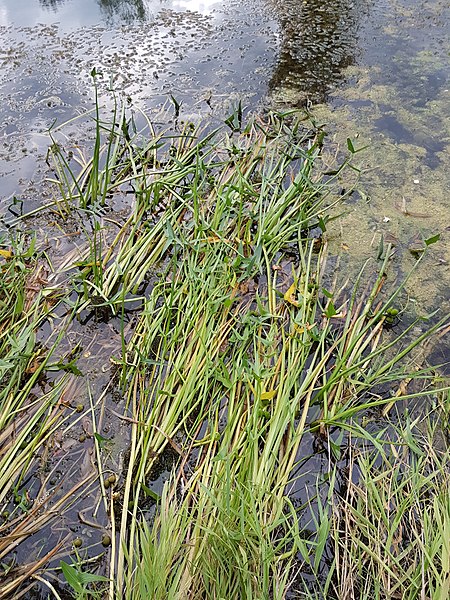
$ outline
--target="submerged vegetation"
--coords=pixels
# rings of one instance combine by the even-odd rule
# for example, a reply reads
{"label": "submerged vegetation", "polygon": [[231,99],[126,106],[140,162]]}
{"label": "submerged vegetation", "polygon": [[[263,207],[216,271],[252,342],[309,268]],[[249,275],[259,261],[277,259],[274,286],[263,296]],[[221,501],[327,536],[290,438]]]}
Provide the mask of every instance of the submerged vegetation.
{"label": "submerged vegetation", "polygon": [[[393,253],[388,245],[362,269],[353,285],[327,267],[327,227],[342,196],[339,177],[357,150],[348,142],[349,157],[331,170],[320,163],[324,132],[304,113],[272,113],[243,124],[240,107],[218,130],[201,131],[190,123],[177,125],[172,132],[161,131],[141,114],[130,120],[124,110],[114,109],[111,123],[103,122],[98,107],[94,116],[95,141],[92,159],[64,144],[63,127],[53,130],[49,159],[60,196],[42,209],[51,213],[64,233],[75,222],[79,242],[64,259],[21,241],[2,251],[0,469],[2,598],[24,596],[36,580],[51,597],[65,598],[64,581],[77,598],[177,599],[186,598],[445,598],[450,584],[448,559],[449,503],[446,427],[448,415],[448,388],[426,361],[429,347],[449,330],[445,319],[399,320],[402,287],[388,282]],[[80,333],[91,316],[115,332],[109,380],[102,389],[82,373],[82,344],[70,346],[71,330]],[[15,549],[35,538],[33,562],[16,559]],[[113,414],[112,432],[121,435],[122,445],[104,434],[105,413]],[[160,489],[152,484],[164,470],[170,471]],[[41,536],[52,538],[51,550]]]}

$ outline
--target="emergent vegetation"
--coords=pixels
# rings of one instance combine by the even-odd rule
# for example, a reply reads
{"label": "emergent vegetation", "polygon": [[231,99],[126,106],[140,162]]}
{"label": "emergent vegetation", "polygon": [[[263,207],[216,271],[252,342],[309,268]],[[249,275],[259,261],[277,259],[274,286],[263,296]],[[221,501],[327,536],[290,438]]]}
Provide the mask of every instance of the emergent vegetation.
{"label": "emergent vegetation", "polygon": [[[142,132],[123,110],[114,109],[112,125],[101,121],[97,107],[93,159],[64,148],[60,130],[53,130],[50,154],[61,197],[47,205],[61,221],[78,218],[86,240],[59,263],[51,283],[40,277],[44,256],[18,246],[4,252],[1,321],[1,377],[0,499],[4,516],[0,556],[8,558],[0,598],[22,593],[37,579],[52,597],[60,598],[64,579],[76,598],[177,599],[360,598],[446,598],[450,587],[448,545],[450,521],[448,451],[439,425],[448,413],[448,388],[426,364],[427,345],[447,332],[445,321],[416,322],[399,324],[398,303],[403,286],[387,293],[392,248],[383,248],[382,258],[364,266],[352,287],[342,279],[338,288],[327,267],[326,227],[340,198],[339,179],[351,156],[338,168],[325,173],[320,161],[324,134],[305,114],[270,114],[243,127],[240,108],[227,121],[228,128],[202,132],[189,123],[170,133],[157,131],[148,119]],[[105,401],[105,391],[88,387],[89,407],[76,402],[77,383],[82,377],[75,362],[80,350],[64,352],[67,333],[88,311],[117,325],[117,349],[110,357],[116,371],[106,390],[115,386],[122,394],[121,410]],[[82,541],[68,530],[56,548],[44,548],[32,565],[16,565],[9,559],[14,548],[77,504],[94,483],[101,490],[93,514],[103,509],[106,521],[101,541],[82,550]],[[63,494],[51,478],[57,463],[50,446],[57,431],[63,440],[85,418],[89,418],[90,464]],[[111,475],[111,448],[98,426],[109,409],[128,434],[120,469]],[[171,473],[160,492],[151,487],[163,456],[171,456]],[[38,472],[43,487],[30,498],[19,497],[25,480]],[[131,191],[127,214],[110,210],[115,199]],[[400,402],[404,413],[394,421],[391,416]],[[349,140],[349,155],[357,152]],[[5,299],[18,298],[14,306]]]}

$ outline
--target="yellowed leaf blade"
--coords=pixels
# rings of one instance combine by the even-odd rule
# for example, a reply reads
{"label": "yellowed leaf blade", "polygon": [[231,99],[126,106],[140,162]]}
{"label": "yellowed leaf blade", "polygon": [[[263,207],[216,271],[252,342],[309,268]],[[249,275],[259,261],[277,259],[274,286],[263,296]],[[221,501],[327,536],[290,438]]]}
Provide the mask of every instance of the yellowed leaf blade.
{"label": "yellowed leaf blade", "polygon": [[295,294],[297,289],[297,285],[295,281],[294,282],[289,288],[284,295],[284,300],[288,302],[293,305],[298,307],[299,305],[298,301],[295,298]]}
{"label": "yellowed leaf blade", "polygon": [[260,397],[262,401],[263,400],[270,400],[274,398],[277,392],[277,390],[267,390],[269,391],[262,392]]}

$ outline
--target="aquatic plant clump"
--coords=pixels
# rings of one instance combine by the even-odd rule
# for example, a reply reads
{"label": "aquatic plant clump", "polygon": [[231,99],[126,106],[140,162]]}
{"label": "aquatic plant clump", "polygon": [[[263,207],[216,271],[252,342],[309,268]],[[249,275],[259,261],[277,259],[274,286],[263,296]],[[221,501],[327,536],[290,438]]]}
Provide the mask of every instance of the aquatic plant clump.
{"label": "aquatic plant clump", "polygon": [[[99,543],[85,549],[81,537],[75,537],[60,562],[49,570],[39,563],[38,580],[59,598],[57,588],[65,580],[77,598],[274,598],[303,597],[307,584],[320,597],[332,597],[341,584],[337,562],[348,550],[340,547],[335,561],[328,556],[341,523],[333,511],[340,476],[336,463],[352,436],[366,439],[379,451],[385,440],[364,426],[366,418],[387,416],[397,401],[429,396],[432,376],[421,350],[420,365],[408,366],[407,357],[433,335],[445,335],[445,321],[430,323],[426,332],[412,338],[415,322],[390,335],[401,287],[386,293],[391,248],[363,268],[354,286],[334,286],[327,269],[327,227],[333,207],[342,200],[339,177],[351,157],[332,171],[320,165],[324,134],[305,113],[271,113],[243,125],[239,107],[221,128],[202,132],[189,122],[171,131],[157,131],[149,120],[141,132],[123,110],[115,109],[113,123],[102,122],[97,108],[93,160],[67,155],[54,130],[51,152],[58,187],[64,193],[44,209],[56,210],[62,222],[82,214],[84,239],[56,270],[51,291],[60,290],[71,321],[78,323],[88,311],[115,324],[119,350],[109,357],[117,372],[108,385],[116,385],[123,401],[116,407],[105,404],[105,393],[89,389],[91,457],[100,491],[93,514],[103,505],[105,518]],[[111,474],[111,441],[99,433],[98,424],[109,409],[126,428],[127,437],[119,472]],[[320,447],[328,463],[327,473],[309,472],[313,447]],[[153,486],[155,475],[168,455],[170,474],[160,490]],[[111,211],[115,200],[125,193],[133,199],[120,215]],[[24,580],[10,575],[10,589],[19,589]],[[83,377],[73,363],[71,367],[73,377]],[[357,152],[349,140],[349,155]]]}

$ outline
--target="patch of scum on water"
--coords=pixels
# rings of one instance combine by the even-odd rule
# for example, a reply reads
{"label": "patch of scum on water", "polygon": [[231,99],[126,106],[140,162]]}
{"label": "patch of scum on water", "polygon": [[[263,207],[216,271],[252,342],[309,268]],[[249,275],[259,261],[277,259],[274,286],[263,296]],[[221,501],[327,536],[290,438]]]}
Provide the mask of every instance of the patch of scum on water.
{"label": "patch of scum on water", "polygon": [[[416,2],[398,1],[390,5],[383,16],[379,16],[366,29],[366,37],[382,38],[383,43],[362,50],[361,64],[348,65],[340,74],[347,84],[333,89],[327,97],[328,102],[314,107],[313,111],[318,120],[327,123],[326,128],[335,145],[346,149],[346,139],[351,137],[356,148],[368,146],[354,161],[363,169],[358,187],[368,197],[368,201],[348,202],[346,216],[339,220],[338,229],[329,230],[331,252],[342,254],[341,264],[350,270],[364,259],[375,256],[381,237],[396,244],[400,272],[407,272],[415,261],[410,252],[423,245],[423,240],[440,233],[439,244],[432,247],[421,268],[415,272],[407,287],[420,312],[431,311],[438,305],[445,311],[450,310],[450,236],[448,224],[450,177],[450,88],[449,73],[450,39],[448,35],[449,7],[443,2]],[[271,99],[278,106],[294,104],[299,95],[295,84],[274,89]]]}
{"label": "patch of scum on water", "polygon": [[[414,274],[409,286],[417,303],[427,311],[442,303],[449,309],[448,287],[450,280],[450,236],[448,226],[448,191],[450,187],[450,135],[448,117],[450,110],[450,95],[444,87],[424,108],[415,109],[404,103],[402,96],[395,89],[370,83],[370,74],[360,74],[357,85],[339,94],[340,106],[331,113],[328,106],[318,107],[317,114],[327,121],[333,120],[334,137],[343,146],[347,137],[353,138],[356,147],[369,146],[357,159],[363,170],[358,187],[369,195],[368,202],[361,201],[348,207],[350,212],[339,224],[341,229],[340,242],[353,259],[367,257],[376,251],[381,235],[395,244],[404,255],[406,271],[413,263],[412,253],[420,241],[439,233],[441,237],[438,244],[431,248],[424,265]],[[395,121],[412,136],[407,140],[399,140],[386,128],[380,130],[380,125],[386,121],[386,115],[395,115]],[[369,100],[370,106],[351,107],[362,99]],[[389,110],[379,110],[380,105],[389,106]]]}

